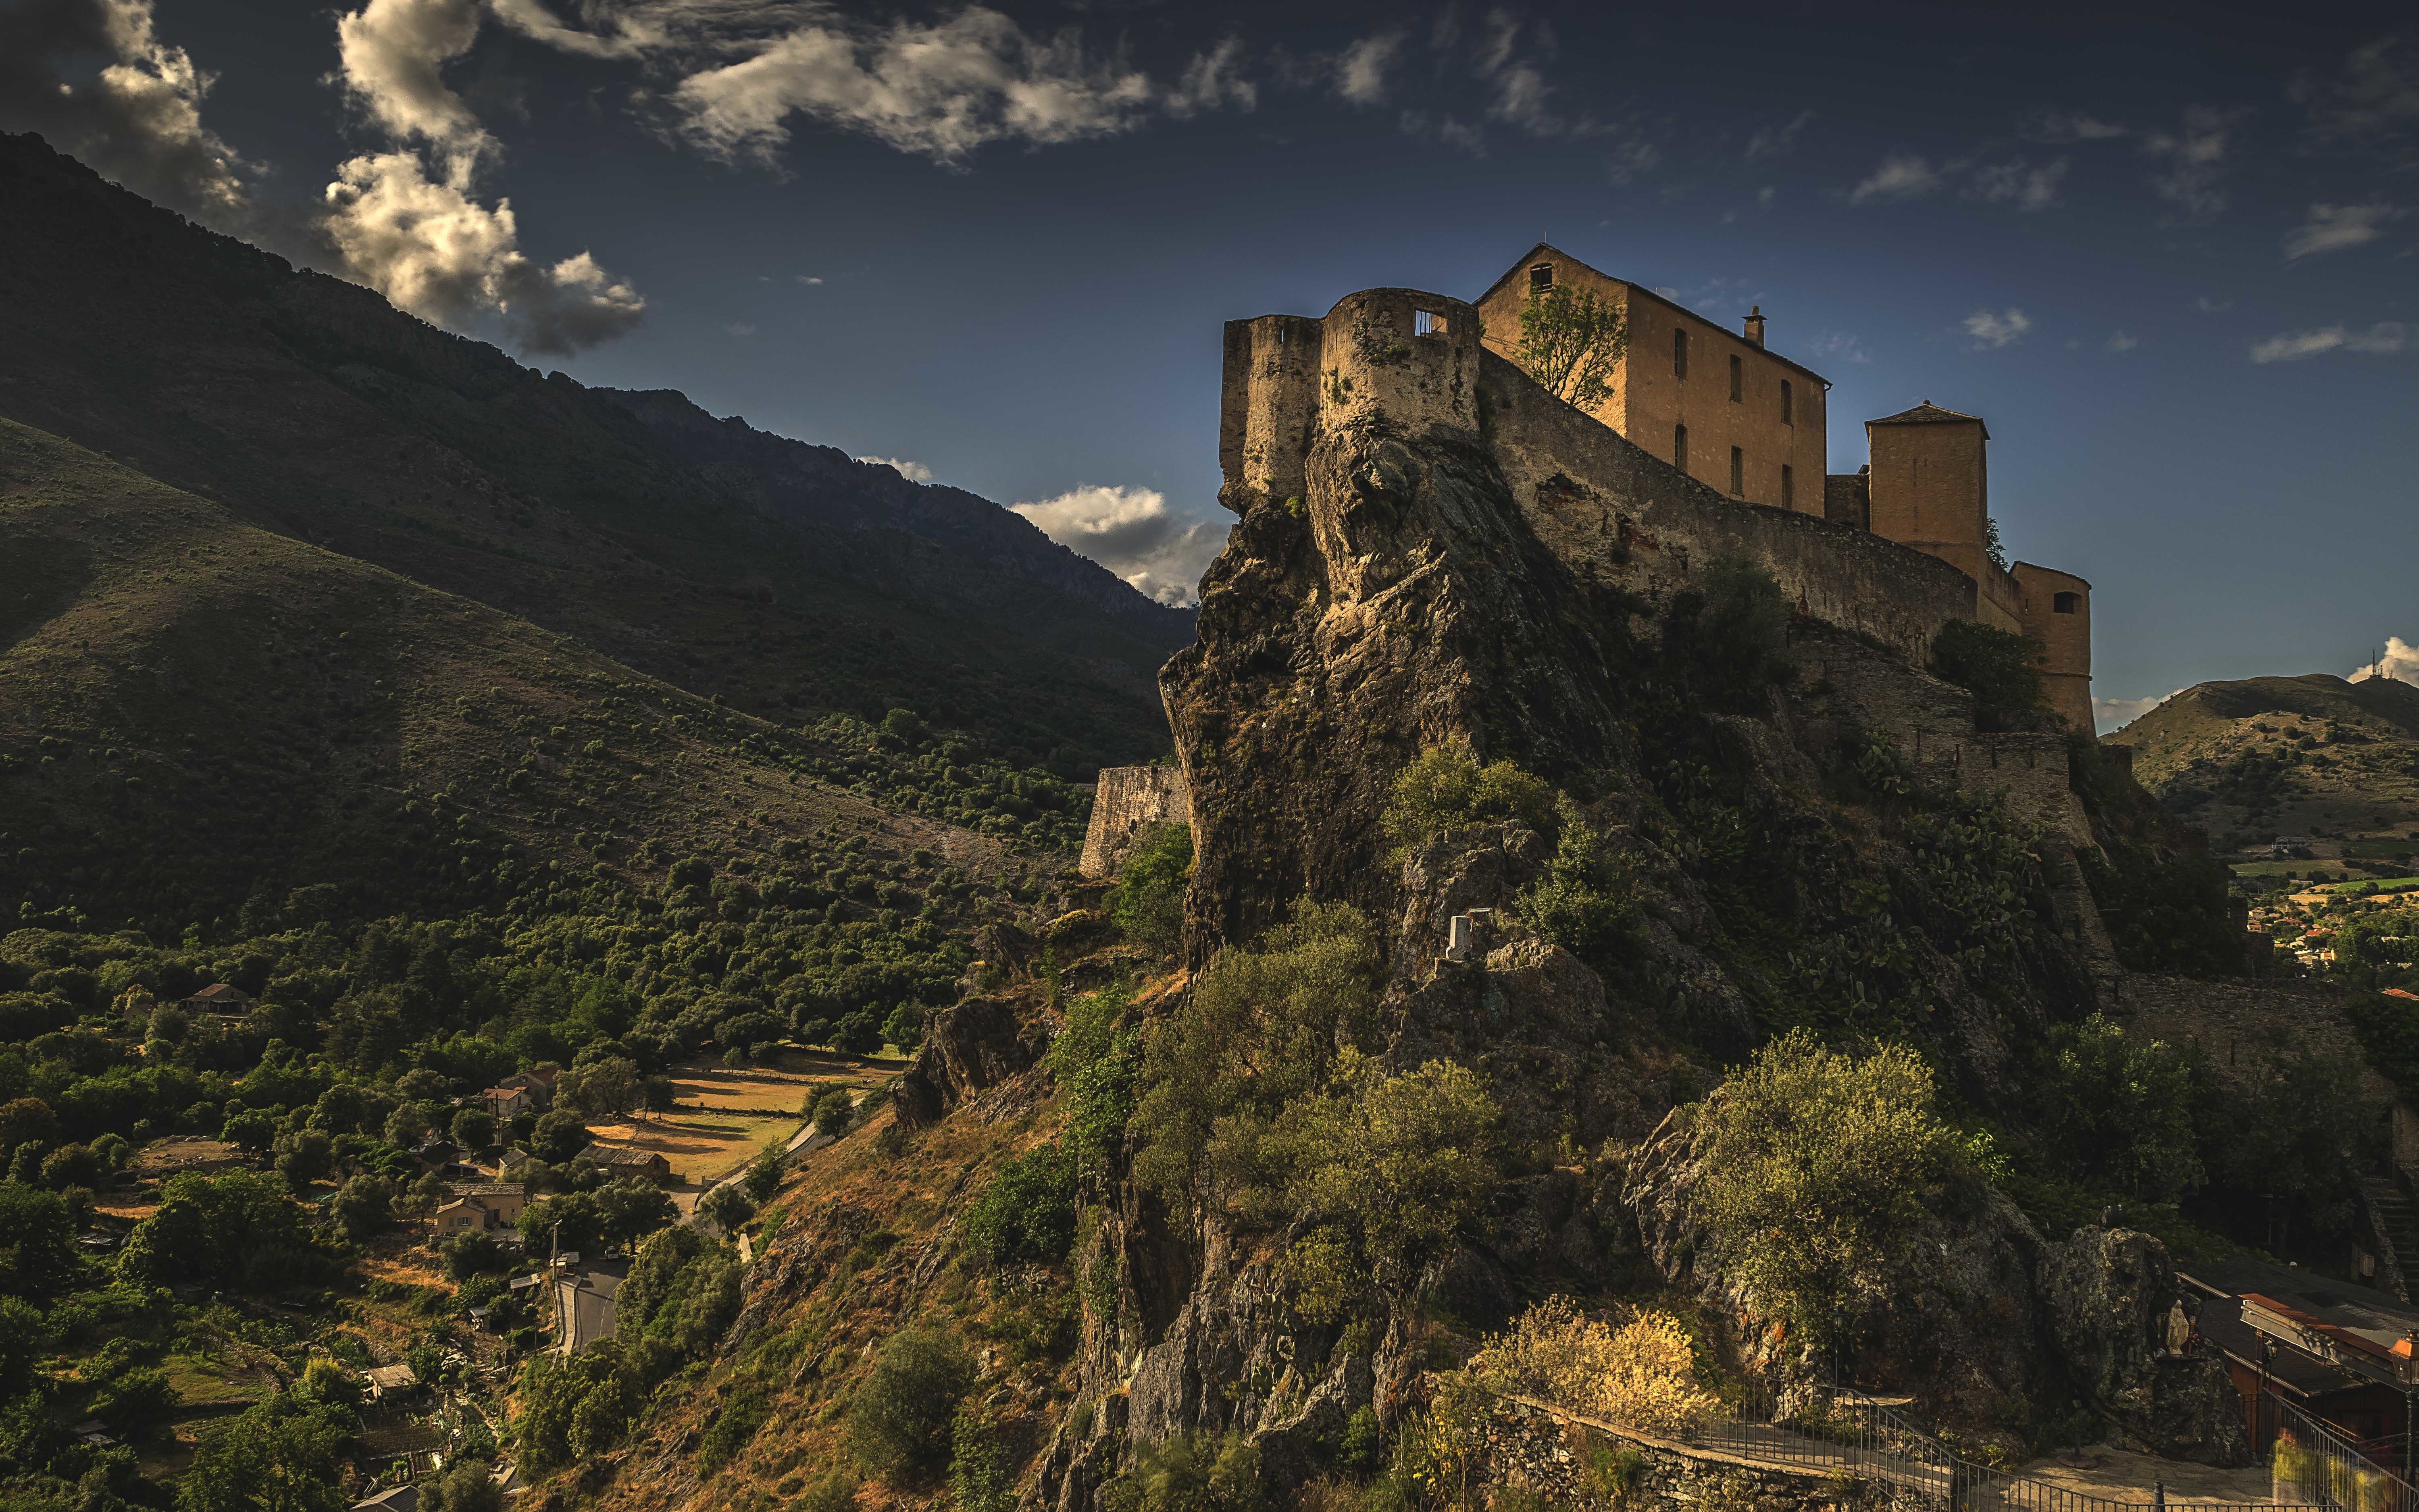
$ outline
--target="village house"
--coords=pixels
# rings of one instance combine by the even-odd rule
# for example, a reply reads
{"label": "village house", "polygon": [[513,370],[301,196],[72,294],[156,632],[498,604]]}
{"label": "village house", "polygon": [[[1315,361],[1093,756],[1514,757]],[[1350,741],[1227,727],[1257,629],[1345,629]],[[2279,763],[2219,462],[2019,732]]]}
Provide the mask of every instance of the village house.
{"label": "village house", "polygon": [[2374,1444],[2408,1431],[2409,1393],[2419,1381],[2412,1352],[2412,1337],[2419,1333],[2419,1310],[2386,1292],[2242,1257],[2196,1265],[2180,1278],[2202,1297],[2196,1329],[2222,1352],[2256,1443],[2264,1453],[2280,1429],[2278,1402],[2318,1420],[2357,1444]]}
{"label": "village house", "polygon": [[524,1114],[536,1114],[540,1106],[534,1094],[525,1088],[499,1086],[486,1088],[479,1094],[479,1099],[488,1113],[501,1124]]}
{"label": "village house", "polygon": [[453,1187],[451,1199],[439,1207],[431,1216],[432,1227],[439,1239],[469,1231],[485,1232],[516,1227],[525,1208],[528,1197],[520,1186],[499,1183],[478,1183]]}
{"label": "village house", "polygon": [[249,1011],[254,999],[232,984],[219,982],[204,988],[180,1001],[180,1006],[192,1011],[224,1016],[240,1017]]}
{"label": "village house", "polygon": [[657,1152],[612,1147],[599,1143],[591,1145],[575,1156],[575,1160],[587,1161],[612,1177],[642,1176],[657,1181],[669,1181],[672,1174],[668,1160]]}

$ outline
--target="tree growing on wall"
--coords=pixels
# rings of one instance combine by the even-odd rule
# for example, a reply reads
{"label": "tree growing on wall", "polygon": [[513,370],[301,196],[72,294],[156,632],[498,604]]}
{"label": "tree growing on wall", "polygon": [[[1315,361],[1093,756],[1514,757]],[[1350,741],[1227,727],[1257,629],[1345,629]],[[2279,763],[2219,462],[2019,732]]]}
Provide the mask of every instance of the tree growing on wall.
{"label": "tree growing on wall", "polygon": [[1583,410],[1594,410],[1609,394],[1612,368],[1626,349],[1627,334],[1625,316],[1617,304],[1595,291],[1559,283],[1533,290],[1522,311],[1516,362],[1546,389]]}

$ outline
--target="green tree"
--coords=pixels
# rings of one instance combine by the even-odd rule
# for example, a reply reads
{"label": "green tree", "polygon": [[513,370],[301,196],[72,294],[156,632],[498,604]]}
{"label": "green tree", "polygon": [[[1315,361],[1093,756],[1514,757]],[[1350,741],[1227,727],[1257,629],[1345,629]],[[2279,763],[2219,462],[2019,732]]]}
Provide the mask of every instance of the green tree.
{"label": "green tree", "polygon": [[2194,1110],[2203,1092],[2192,1056],[2164,1042],[2138,1043],[2119,1025],[2096,1012],[2082,1024],[2053,1028],[2054,1068],[2049,1083],[2052,1100],[2041,1124],[2062,1167],[2088,1187],[2157,1203],[2173,1203],[2206,1177],[2197,1151]]}
{"label": "green tree", "polygon": [[275,1399],[246,1411],[221,1431],[203,1440],[187,1473],[177,1482],[178,1512],[340,1512],[346,1505],[335,1461],[345,1434],[320,1416]]}
{"label": "green tree", "polygon": [[846,1133],[853,1123],[855,1110],[854,1095],[848,1087],[835,1087],[818,1094],[810,1109],[809,1121],[815,1130],[826,1135],[836,1137]]}
{"label": "green tree", "polygon": [[877,1473],[900,1478],[931,1466],[947,1450],[954,1412],[976,1379],[975,1362],[955,1335],[936,1327],[917,1327],[895,1333],[881,1348],[872,1369],[850,1404],[847,1439],[857,1458]]}
{"label": "green tree", "polygon": [[698,1214],[713,1224],[723,1234],[735,1234],[755,1212],[755,1205],[740,1183],[717,1185],[701,1199],[697,1208]]}
{"label": "green tree", "polygon": [[274,1145],[278,1133],[278,1120],[273,1113],[266,1109],[247,1108],[229,1116],[224,1121],[220,1132],[221,1140],[255,1156],[267,1153]]}
{"label": "green tree", "polygon": [[394,1184],[379,1175],[358,1174],[345,1182],[330,1204],[330,1211],[347,1239],[358,1243],[393,1226],[396,1196]]}
{"label": "green tree", "polygon": [[1076,1166],[1064,1147],[1053,1143],[1007,1161],[966,1210],[960,1227],[967,1256],[981,1267],[992,1268],[1022,1261],[1055,1262],[1065,1257],[1074,1237]]}
{"label": "green tree", "polygon": [[44,1148],[56,1141],[60,1134],[58,1119],[50,1104],[39,1097],[19,1097],[0,1104],[0,1149],[12,1152],[28,1142]]}
{"label": "green tree", "polygon": [[455,1112],[451,1121],[449,1134],[454,1143],[470,1151],[484,1150],[493,1142],[496,1125],[493,1115],[485,1108],[474,1106],[465,1106]]}
{"label": "green tree", "polygon": [[1166,824],[1150,826],[1121,864],[1116,883],[1104,900],[1110,918],[1126,937],[1166,955],[1173,952],[1181,939],[1183,897],[1193,871],[1193,842],[1189,825]]}
{"label": "green tree", "polygon": [[1594,411],[1608,398],[1612,371],[1626,351],[1627,341],[1626,320],[1617,301],[1594,290],[1558,282],[1542,287],[1532,286],[1521,313],[1515,362],[1548,391],[1583,410]]}
{"label": "green tree", "polygon": [[749,1198],[760,1205],[768,1200],[778,1192],[785,1175],[785,1158],[778,1149],[768,1149],[754,1161],[741,1180]]}
{"label": "green tree", "polygon": [[1500,760],[1481,766],[1465,748],[1450,743],[1428,748],[1396,776],[1380,825],[1398,851],[1405,851],[1447,829],[1476,823],[1516,822],[1541,832],[1549,832],[1554,812],[1552,789],[1508,761]]}
{"label": "green tree", "polygon": [[575,1112],[558,1109],[540,1116],[529,1142],[530,1152],[540,1161],[559,1165],[568,1161],[592,1143],[584,1119]]}
{"label": "green tree", "polygon": [[236,1169],[216,1175],[190,1173],[171,1178],[162,1188],[161,1204],[134,1227],[117,1261],[121,1273],[153,1286],[198,1280],[224,1284],[278,1279],[313,1252],[301,1211],[290,1201],[283,1183],[273,1177]]}
{"label": "green tree", "polygon": [[621,1114],[642,1103],[642,1080],[636,1063],[626,1058],[609,1056],[565,1073],[558,1079],[556,1098],[569,1111],[597,1114]]}
{"label": "green tree", "polygon": [[2026,728],[2042,698],[2042,659],[2044,648],[2038,640],[1974,622],[1950,621],[1935,636],[1932,653],[1932,671],[1973,695],[1979,725],[1985,731]]}
{"label": "green tree", "polygon": [[13,1400],[30,1389],[37,1381],[36,1365],[45,1352],[49,1331],[43,1313],[21,1297],[6,1292],[5,1283],[0,1283],[0,1403]]}
{"label": "green tree", "polygon": [[507,1504],[503,1489],[496,1480],[492,1464],[484,1458],[463,1458],[452,1464],[438,1477],[421,1485],[417,1512],[504,1512]]}
{"label": "green tree", "polygon": [[74,1229],[66,1203],[54,1193],[15,1181],[0,1182],[0,1295],[46,1299],[67,1285],[77,1270],[77,1261],[73,1246]]}
{"label": "green tree", "polygon": [[1880,1303],[1912,1233],[1950,1181],[1964,1174],[1955,1134],[1934,1114],[1932,1072],[1911,1049],[1890,1044],[1859,1058],[1825,1047],[1801,1028],[1767,1045],[1691,1110],[1701,1178],[1687,1198],[1717,1263],[1809,1338],[1828,1338],[1835,1306],[1861,1309]]}

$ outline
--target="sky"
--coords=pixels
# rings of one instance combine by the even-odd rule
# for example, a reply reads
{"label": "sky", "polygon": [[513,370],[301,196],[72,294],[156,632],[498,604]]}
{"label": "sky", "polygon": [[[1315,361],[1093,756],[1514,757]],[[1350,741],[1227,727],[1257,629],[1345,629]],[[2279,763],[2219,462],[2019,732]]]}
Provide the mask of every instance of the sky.
{"label": "sky", "polygon": [[141,193],[589,383],[681,390],[709,409],[995,498],[1159,598],[1183,603],[1226,534],[1214,450],[1222,321],[1273,312],[1317,314],[1354,289],[1401,285],[1472,299],[1538,239],[1728,322],[1761,305],[1773,347],[1828,377],[1831,471],[1864,461],[1862,421],[1928,399],[1989,421],[1992,506],[2011,552],[2091,579],[2103,729],[2195,681],[2369,668],[2419,681],[2419,27],[2407,6],[1925,6],[838,5],[782,0],[0,0],[0,128],[36,130]]}

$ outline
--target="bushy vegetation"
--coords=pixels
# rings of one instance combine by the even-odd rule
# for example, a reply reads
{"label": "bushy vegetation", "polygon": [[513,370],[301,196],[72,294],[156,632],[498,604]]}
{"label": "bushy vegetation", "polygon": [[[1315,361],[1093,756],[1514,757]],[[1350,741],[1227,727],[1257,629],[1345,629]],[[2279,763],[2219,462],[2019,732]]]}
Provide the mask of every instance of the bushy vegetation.
{"label": "bushy vegetation", "polygon": [[1506,759],[1481,765],[1464,747],[1449,744],[1428,748],[1396,776],[1381,825],[1399,854],[1450,828],[1476,823],[1517,822],[1542,832],[1549,831],[1555,811],[1552,788]]}
{"label": "bushy vegetation", "polygon": [[1129,938],[1164,954],[1172,954],[1181,940],[1183,896],[1193,870],[1193,842],[1189,825],[1169,824],[1152,826],[1120,866],[1117,881],[1104,901],[1110,919]]}
{"label": "bushy vegetation", "polygon": [[1978,727],[1987,732],[2038,728],[2042,693],[2042,643],[2026,636],[1963,620],[1949,622],[1936,635],[1932,650],[1932,671],[1973,695]]}
{"label": "bushy vegetation", "polygon": [[1717,1399],[1698,1383],[1690,1338],[1672,1317],[1655,1311],[1633,1312],[1616,1330],[1598,1319],[1582,1316],[1568,1297],[1552,1296],[1520,1314],[1510,1328],[1488,1338],[1465,1367],[1493,1391],[1526,1396],[1665,1438],[1683,1438],[1714,1411]]}
{"label": "bushy vegetation", "polygon": [[1832,1337],[1836,1310],[1857,1319],[1887,1300],[1888,1281],[1918,1226],[1949,1186],[1974,1180],[1954,1132],[1934,1113],[1933,1074],[1917,1054],[1901,1045],[1883,1045],[1862,1057],[1833,1050],[1800,1029],[1771,1042],[1690,1112],[1703,1175],[1688,1199],[1706,1230],[1716,1262],[1804,1337]]}
{"label": "bushy vegetation", "polygon": [[951,1444],[951,1428],[960,1402],[975,1381],[975,1362],[956,1335],[937,1327],[905,1329],[885,1341],[866,1380],[858,1388],[848,1411],[847,1436],[852,1452],[871,1470],[899,1480],[931,1473],[946,1456]]}

